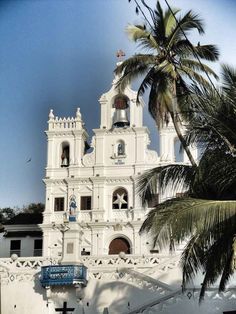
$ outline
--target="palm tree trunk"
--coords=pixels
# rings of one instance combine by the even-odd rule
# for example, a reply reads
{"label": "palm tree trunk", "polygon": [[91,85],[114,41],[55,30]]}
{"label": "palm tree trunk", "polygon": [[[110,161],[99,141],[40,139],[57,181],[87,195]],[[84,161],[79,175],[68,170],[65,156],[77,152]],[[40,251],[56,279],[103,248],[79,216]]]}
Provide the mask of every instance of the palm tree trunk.
{"label": "palm tree trunk", "polygon": [[173,108],[168,108],[176,133],[181,143],[183,148],[187,155],[190,162],[195,169],[197,166],[197,165],[189,148],[185,140],[180,128],[178,119],[175,117],[177,117],[178,107],[176,91],[176,81],[174,81],[173,84],[173,91],[172,89],[173,95],[172,102],[173,100],[172,107]]}
{"label": "palm tree trunk", "polygon": [[180,129],[180,127],[178,121],[177,121],[174,113],[172,112],[170,112],[171,118],[177,135],[180,141],[182,146],[188,157],[190,162],[194,168],[198,166],[197,165],[189,148],[184,138]]}

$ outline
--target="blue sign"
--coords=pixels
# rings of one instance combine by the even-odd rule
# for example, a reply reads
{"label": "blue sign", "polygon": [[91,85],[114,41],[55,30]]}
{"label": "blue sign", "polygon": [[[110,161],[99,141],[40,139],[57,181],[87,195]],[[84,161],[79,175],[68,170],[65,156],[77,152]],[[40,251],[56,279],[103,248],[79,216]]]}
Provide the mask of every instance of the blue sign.
{"label": "blue sign", "polygon": [[88,285],[87,284],[87,269],[88,268],[83,265],[52,265],[48,266],[45,266],[41,267],[41,276],[40,281],[43,287],[58,285],[62,286],[63,285],[75,285],[80,284],[84,286]]}

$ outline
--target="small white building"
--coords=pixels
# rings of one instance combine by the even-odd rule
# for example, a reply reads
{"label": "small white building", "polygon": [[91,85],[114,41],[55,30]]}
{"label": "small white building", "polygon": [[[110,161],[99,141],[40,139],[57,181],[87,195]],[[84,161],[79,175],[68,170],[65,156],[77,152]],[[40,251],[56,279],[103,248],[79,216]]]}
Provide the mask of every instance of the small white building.
{"label": "small white building", "polygon": [[17,256],[22,257],[38,256],[42,256],[42,231],[39,226],[42,222],[43,218],[41,213],[20,213],[14,217],[7,222],[4,226],[4,232],[2,236],[2,240],[0,242],[0,258],[5,257],[9,257],[13,254],[17,254]]}
{"label": "small white building", "polygon": [[[57,313],[96,314],[103,313],[118,314],[123,313],[204,314],[236,313],[231,311],[236,310],[235,302],[236,294],[232,288],[220,296],[215,288],[207,291],[205,302],[199,308],[198,299],[200,284],[191,285],[183,294],[181,288],[181,272],[179,268],[180,251],[174,255],[164,254],[152,249],[151,240],[147,235],[140,235],[139,230],[152,204],[142,207],[140,198],[136,190],[136,178],[146,170],[166,163],[175,162],[176,135],[171,125],[162,129],[160,133],[160,155],[148,148],[150,142],[148,129],[143,124],[143,104],[136,105],[137,94],[129,87],[120,95],[115,88],[117,77],[113,81],[111,89],[100,97],[101,114],[100,127],[93,130],[94,134],[90,145],[79,107],[74,118],[57,118],[51,109],[46,133],[48,144],[45,182],[46,192],[45,210],[42,223],[34,227],[34,231],[38,231],[39,226],[43,234],[43,257],[18,257],[14,254],[11,258],[0,258],[1,292],[1,313],[6,314],[47,314]],[[26,237],[21,243],[27,244],[29,251],[34,252],[32,244],[36,239]],[[10,240],[5,236],[6,256],[10,253]],[[155,201],[161,201],[167,196],[158,194]],[[8,225],[8,233],[15,231]],[[21,251],[20,256],[28,254]],[[11,239],[17,241],[19,236]],[[186,163],[186,155],[182,159]]]}

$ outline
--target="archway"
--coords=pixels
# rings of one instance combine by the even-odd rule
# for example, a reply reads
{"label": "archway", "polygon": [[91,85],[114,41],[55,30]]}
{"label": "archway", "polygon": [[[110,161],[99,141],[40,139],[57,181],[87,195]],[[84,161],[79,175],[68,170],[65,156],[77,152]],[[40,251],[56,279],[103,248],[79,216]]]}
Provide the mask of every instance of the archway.
{"label": "archway", "polygon": [[70,163],[70,148],[69,143],[65,142],[63,142],[61,146],[61,167],[68,167]]}
{"label": "archway", "polygon": [[125,238],[119,237],[111,241],[110,245],[109,246],[109,255],[118,254],[121,252],[124,252],[126,254],[130,254],[130,245],[128,241]]}

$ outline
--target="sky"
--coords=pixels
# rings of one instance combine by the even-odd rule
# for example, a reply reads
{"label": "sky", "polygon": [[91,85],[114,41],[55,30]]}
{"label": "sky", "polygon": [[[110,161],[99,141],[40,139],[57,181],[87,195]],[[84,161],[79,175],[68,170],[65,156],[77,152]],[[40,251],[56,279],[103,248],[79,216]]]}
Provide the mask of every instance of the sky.
{"label": "sky", "polygon": [[[0,0],[0,136],[1,140],[0,169],[0,208],[9,206],[14,207],[21,207],[32,202],[44,202],[44,185],[42,181],[45,174],[46,158],[46,137],[44,132],[47,128],[48,113],[50,109],[54,109],[54,114],[61,117],[74,116],[79,106],[88,131],[92,136],[92,129],[99,127],[100,111],[98,100],[103,93],[109,90],[113,76],[113,71],[117,62],[116,51],[122,49],[128,58],[139,51],[135,44],[129,41],[125,32],[125,27],[129,24],[142,22],[141,16],[136,16],[134,0],[121,0]],[[183,13],[192,8],[205,20],[205,35],[200,37],[196,34],[190,38],[193,42],[214,43],[219,47],[221,55],[220,62],[236,65],[236,43],[235,39],[236,27],[235,11],[236,7],[236,0],[200,0],[196,1],[182,0],[168,0],[169,4],[173,7],[180,8]],[[151,129],[152,148],[158,150],[157,131],[145,108],[144,123]],[[212,67],[219,73],[221,67],[217,64]],[[155,0],[146,0],[151,5],[155,4]],[[163,7],[166,1],[160,0]]]}

